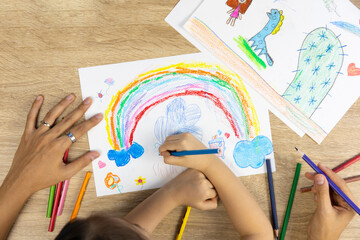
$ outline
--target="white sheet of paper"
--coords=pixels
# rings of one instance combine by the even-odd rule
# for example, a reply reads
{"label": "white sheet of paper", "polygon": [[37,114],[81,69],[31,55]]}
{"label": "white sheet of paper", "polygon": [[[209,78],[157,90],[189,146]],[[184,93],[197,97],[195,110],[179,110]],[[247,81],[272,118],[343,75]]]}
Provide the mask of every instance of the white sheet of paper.
{"label": "white sheet of paper", "polygon": [[[165,19],[166,22],[170,25],[176,30],[190,42],[202,52],[211,54],[211,52],[205,47],[195,38],[182,27],[191,16],[194,12],[201,4],[205,0],[195,0],[191,1],[185,0],[180,0],[178,3]],[[290,128],[297,133],[301,138],[305,133],[298,127],[281,113],[277,108],[270,104],[267,104],[267,106],[272,113],[273,113],[280,119]],[[246,84],[245,82],[246,88],[251,88]]]}
{"label": "white sheet of paper", "polygon": [[[245,71],[249,75],[251,71],[258,73],[264,81],[264,86],[267,85],[281,97],[301,111],[310,119],[322,129],[322,135],[315,139],[319,144],[357,99],[359,95],[360,84],[358,71],[360,51],[358,47],[360,39],[359,10],[348,1],[322,0],[288,1],[284,0],[267,0],[263,1],[253,1],[243,15],[228,11],[232,9],[223,1],[204,1],[197,9],[190,19],[185,25],[185,29],[203,44],[208,46],[213,45],[212,53],[218,57],[234,69],[236,68],[234,63],[244,61],[252,67]],[[235,55],[226,58],[225,54],[222,58],[219,53],[214,53],[214,38],[221,40],[227,50]],[[205,29],[211,34],[206,34],[200,31],[194,32],[194,22]],[[239,43],[240,36],[248,43],[249,47],[253,46],[253,53],[245,49],[247,44]],[[252,60],[249,54],[259,55],[260,60]],[[280,109],[286,105],[274,103],[272,104]],[[241,15],[241,19],[235,19],[236,15]],[[260,91],[262,95],[266,95],[266,91]],[[304,62],[309,58],[311,62]],[[350,74],[355,76],[348,76],[350,67]],[[276,14],[285,18],[276,17]],[[235,24],[231,27],[232,20]],[[226,24],[229,18],[230,23]]]}
{"label": "white sheet of paper", "polygon": [[[93,100],[93,104],[85,115],[86,119],[100,112],[106,115],[105,119],[88,132],[90,149],[100,151],[101,155],[97,160],[93,161],[93,169],[97,196],[107,195],[156,188],[160,187],[180,173],[184,168],[164,164],[158,152],[158,148],[167,136],[180,132],[191,132],[200,139],[208,147],[219,147],[225,155],[221,158],[237,176],[262,173],[266,172],[266,165],[261,161],[266,157],[272,159],[272,167],[275,172],[274,157],[272,151],[270,125],[268,111],[262,98],[254,91],[248,90],[251,101],[246,98],[246,87],[238,82],[234,82],[226,88],[221,85],[225,81],[220,78],[230,82],[235,79],[226,68],[213,67],[219,62],[211,56],[201,53],[193,54],[123,63],[92,67],[79,69],[80,80],[83,98],[90,96]],[[240,96],[230,93],[235,89],[244,93]],[[263,152],[249,150],[259,145]],[[215,79],[215,69],[220,77]],[[177,65],[170,68],[165,68],[173,64]],[[144,152],[139,151],[139,146],[143,148]],[[235,101],[236,95],[241,99]],[[240,120],[246,116],[247,121]],[[242,159],[246,154],[248,159]],[[258,127],[259,131],[253,135]],[[130,158],[125,157],[130,153]],[[119,135],[115,134],[118,129]],[[139,182],[140,176],[143,181]],[[118,146],[114,147],[115,142]],[[115,149],[119,151],[110,151]]]}

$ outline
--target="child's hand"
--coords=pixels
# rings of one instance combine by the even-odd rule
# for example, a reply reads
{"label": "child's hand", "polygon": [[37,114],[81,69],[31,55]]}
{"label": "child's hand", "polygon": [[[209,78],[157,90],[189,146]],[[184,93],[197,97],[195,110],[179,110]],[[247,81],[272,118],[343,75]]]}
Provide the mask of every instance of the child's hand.
{"label": "child's hand", "polygon": [[[315,192],[314,199],[317,203],[317,208],[308,226],[308,239],[327,240],[338,239],[345,228],[355,215],[355,211],[338,195],[331,189],[329,189],[329,185],[326,177],[321,174],[306,173],[305,176],[309,179],[314,181],[314,187],[312,191]],[[320,162],[318,166],[348,197],[358,205],[344,180],[338,176],[331,170],[326,167]]]}
{"label": "child's hand", "polygon": [[213,185],[206,178],[204,174],[196,170],[192,169],[187,169],[162,188],[169,193],[175,203],[176,206],[185,205],[193,207],[202,210],[208,210],[217,208],[217,201],[218,197]]}
{"label": "child's hand", "polygon": [[214,161],[219,161],[218,157],[213,155],[199,155],[183,156],[179,157],[170,155],[169,151],[179,151],[192,150],[207,149],[202,142],[189,133],[184,133],[182,134],[174,135],[167,137],[165,141],[159,148],[159,152],[164,158],[164,162],[168,164],[177,165],[186,167],[196,169],[206,174],[206,171],[209,166],[211,166]]}

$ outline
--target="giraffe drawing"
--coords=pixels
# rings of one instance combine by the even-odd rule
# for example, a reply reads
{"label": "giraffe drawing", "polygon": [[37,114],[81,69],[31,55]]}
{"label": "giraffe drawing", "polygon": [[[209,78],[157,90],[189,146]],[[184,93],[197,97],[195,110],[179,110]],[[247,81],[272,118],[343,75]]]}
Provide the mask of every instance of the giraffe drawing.
{"label": "giraffe drawing", "polygon": [[273,61],[269,54],[267,50],[265,38],[269,35],[271,34],[273,35],[277,33],[282,25],[284,18],[282,14],[283,12],[276,9],[272,9],[271,12],[266,13],[268,14],[269,20],[263,29],[249,40],[248,43],[253,42],[251,46],[254,50],[254,52],[259,51],[260,49],[260,53],[256,54],[260,57],[260,56],[265,54],[268,65],[271,66],[273,65]]}

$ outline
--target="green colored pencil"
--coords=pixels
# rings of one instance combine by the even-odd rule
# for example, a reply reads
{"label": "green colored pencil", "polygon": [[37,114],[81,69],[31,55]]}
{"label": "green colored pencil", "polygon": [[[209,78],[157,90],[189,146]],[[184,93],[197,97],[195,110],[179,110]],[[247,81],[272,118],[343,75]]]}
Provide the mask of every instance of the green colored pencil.
{"label": "green colored pencil", "polygon": [[50,191],[49,196],[48,205],[46,217],[49,218],[51,217],[53,205],[54,200],[55,192],[56,185],[54,185],[50,187]]}
{"label": "green colored pencil", "polygon": [[294,199],[297,186],[300,173],[301,169],[301,163],[297,163],[297,165],[295,173],[291,190],[285,215],[283,222],[283,225],[281,231],[280,240],[284,240],[285,238],[286,231],[290,215]]}

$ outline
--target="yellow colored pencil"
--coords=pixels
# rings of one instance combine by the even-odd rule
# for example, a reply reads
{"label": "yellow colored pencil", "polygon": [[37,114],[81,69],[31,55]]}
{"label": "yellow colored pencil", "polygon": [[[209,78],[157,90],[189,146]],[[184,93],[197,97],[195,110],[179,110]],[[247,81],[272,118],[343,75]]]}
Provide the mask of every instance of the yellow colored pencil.
{"label": "yellow colored pencil", "polygon": [[71,216],[70,221],[72,221],[76,219],[80,206],[82,199],[86,189],[86,187],[91,176],[91,172],[87,172],[86,174],[82,185],[76,202],[74,208],[74,209]]}
{"label": "yellow colored pencil", "polygon": [[184,217],[183,220],[180,230],[176,238],[176,240],[181,240],[182,236],[186,226],[187,222],[191,209],[191,207],[189,206],[187,206],[187,209]]}

